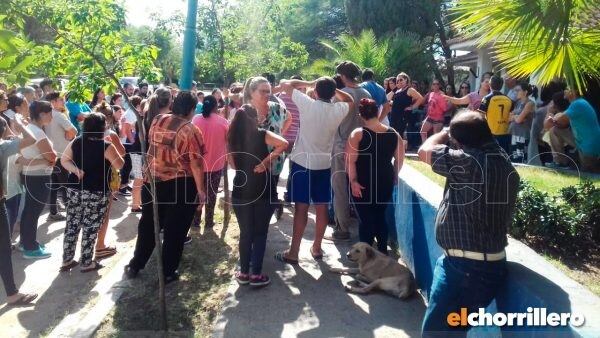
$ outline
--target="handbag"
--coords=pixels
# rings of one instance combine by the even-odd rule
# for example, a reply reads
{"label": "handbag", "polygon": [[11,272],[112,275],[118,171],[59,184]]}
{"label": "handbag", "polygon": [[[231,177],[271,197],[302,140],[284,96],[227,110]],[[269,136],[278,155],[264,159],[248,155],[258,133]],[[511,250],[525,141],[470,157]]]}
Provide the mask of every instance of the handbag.
{"label": "handbag", "polygon": [[110,169],[110,176],[109,187],[111,191],[115,192],[119,190],[121,181],[120,175],[120,171],[117,169],[111,166]]}

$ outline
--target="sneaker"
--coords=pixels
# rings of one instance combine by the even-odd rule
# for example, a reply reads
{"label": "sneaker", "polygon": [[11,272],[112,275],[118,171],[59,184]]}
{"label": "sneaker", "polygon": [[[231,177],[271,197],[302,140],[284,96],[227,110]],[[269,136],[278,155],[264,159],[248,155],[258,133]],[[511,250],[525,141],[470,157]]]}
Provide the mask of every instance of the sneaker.
{"label": "sneaker", "polygon": [[350,233],[337,230],[336,230],[330,235],[326,235],[325,234],[324,239],[332,241],[349,241],[350,239]]}
{"label": "sneaker", "polygon": [[118,190],[118,194],[122,196],[130,196],[132,195],[131,192],[129,192],[127,188],[122,188]]}
{"label": "sneaker", "polygon": [[238,272],[235,273],[235,278],[237,282],[241,285],[245,285],[249,283],[250,282],[250,278],[249,274],[242,273],[238,271]]}
{"label": "sneaker", "polygon": [[185,241],[184,239],[184,244],[186,245],[191,243],[192,241],[192,237],[190,236],[186,236]]}
{"label": "sneaker", "polygon": [[62,221],[66,220],[66,216],[60,213],[55,213],[57,214],[49,214],[47,218],[47,221],[54,221],[54,222],[58,221]]}
{"label": "sneaker", "polygon": [[23,257],[26,259],[43,259],[51,257],[51,253],[47,252],[45,249],[40,246],[37,250],[25,250],[23,253]]}
{"label": "sneaker", "polygon": [[266,275],[263,274],[259,275],[251,275],[250,278],[250,282],[249,282],[251,286],[261,287],[270,284],[270,278]]}

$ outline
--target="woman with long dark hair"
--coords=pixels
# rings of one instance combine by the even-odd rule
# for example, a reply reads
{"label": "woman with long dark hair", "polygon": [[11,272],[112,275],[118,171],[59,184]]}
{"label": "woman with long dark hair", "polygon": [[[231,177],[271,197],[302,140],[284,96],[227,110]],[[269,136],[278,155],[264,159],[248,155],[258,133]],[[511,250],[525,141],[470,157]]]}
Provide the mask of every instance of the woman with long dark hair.
{"label": "woman with long dark hair", "polygon": [[410,78],[407,74],[402,72],[396,77],[396,89],[391,99],[392,103],[392,108],[389,116],[390,120],[390,126],[396,130],[401,136],[403,136],[413,110],[417,109],[424,101],[423,96],[418,91],[411,87],[411,82]]}
{"label": "woman with long dark hair", "polygon": [[359,113],[366,126],[354,130],[348,141],[348,173],[353,201],[360,219],[359,232],[360,241],[372,244],[376,238],[378,250],[387,255],[388,229],[386,219],[386,209],[391,202],[393,188],[397,180],[398,175],[403,163],[404,153],[404,148],[401,136],[397,132],[381,123],[378,119],[378,110],[374,100],[368,99],[361,99],[359,106]]}
{"label": "woman with long dark hair", "polygon": [[[270,200],[270,195],[274,193],[275,186],[270,173],[272,164],[287,147],[288,143],[283,137],[260,127],[258,121],[258,114],[255,108],[247,103],[238,109],[234,119],[231,124],[228,135],[229,157],[229,163],[236,171],[232,196],[232,203],[240,228],[239,250],[240,256],[240,270],[236,274],[237,282],[243,285],[264,286],[270,284],[270,278],[262,272],[262,264],[265,251],[269,222],[273,212],[273,205]],[[250,271],[250,262],[253,270]]]}
{"label": "woman with long dark hair", "polygon": [[[180,91],[174,101],[171,114],[159,114],[153,119],[148,135],[149,144],[147,161],[144,167],[145,176],[142,191],[142,214],[138,227],[138,235],[134,255],[124,270],[129,279],[137,276],[138,272],[144,268],[150,258],[155,246],[153,202],[157,203],[160,226],[165,234],[162,244],[163,270],[166,284],[179,280],[178,268],[183,250],[184,242],[196,210],[199,204],[204,202],[206,194],[204,190],[204,143],[201,131],[191,123],[197,103],[197,96],[188,91]],[[154,184],[156,194],[153,198],[150,193],[150,184]]]}
{"label": "woman with long dark hair", "polygon": [[102,265],[92,259],[95,251],[97,258],[102,258],[102,251],[94,248],[99,230],[107,217],[110,195],[110,168],[121,169],[124,161],[114,145],[105,140],[105,132],[107,127],[105,115],[96,112],[88,115],[83,122],[83,133],[69,144],[61,158],[62,165],[70,173],[69,178],[67,213],[67,220],[64,234],[63,255],[63,261],[60,271],[67,271],[79,264],[74,258],[79,232],[82,232],[80,264],[81,262],[81,272],[88,272],[100,269]]}
{"label": "woman with long dark hair", "polygon": [[[204,178],[205,189],[207,196],[205,219],[205,229],[211,228],[215,225],[213,219],[217,193],[225,165],[227,150],[227,133],[229,128],[229,124],[228,120],[218,114],[218,102],[214,96],[209,95],[204,98],[202,105],[202,114],[194,117],[193,122],[200,130],[204,136],[205,153],[203,157],[205,170],[204,174]],[[193,225],[200,226],[203,205],[201,204],[198,209],[197,217]]]}
{"label": "woman with long dark hair", "polygon": [[97,88],[99,89],[96,89],[93,95],[92,101],[90,103],[90,107],[95,107],[102,102],[105,101],[106,95],[103,89],[101,88]]}

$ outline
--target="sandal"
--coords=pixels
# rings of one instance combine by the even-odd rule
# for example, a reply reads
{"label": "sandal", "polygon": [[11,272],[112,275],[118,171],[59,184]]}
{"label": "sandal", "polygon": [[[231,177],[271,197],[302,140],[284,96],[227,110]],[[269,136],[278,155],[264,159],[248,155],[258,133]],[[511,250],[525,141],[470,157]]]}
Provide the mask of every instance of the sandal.
{"label": "sandal", "polygon": [[79,264],[78,261],[72,260],[66,265],[63,265],[60,267],[59,272],[67,272],[69,271]]}
{"label": "sandal", "polygon": [[96,261],[92,261],[92,265],[91,263],[90,266],[84,268],[82,267],[80,271],[82,273],[86,273],[99,270],[100,269],[104,267],[103,265]]}
{"label": "sandal", "polygon": [[313,249],[311,245],[309,252],[310,251],[311,256],[316,260],[322,260],[323,258],[323,254],[322,250],[320,253],[315,253],[314,254]]}
{"label": "sandal", "polygon": [[22,294],[20,298],[16,301],[15,302],[7,303],[8,306],[19,306],[31,304],[31,302],[37,298],[39,296],[36,294]]}
{"label": "sandal", "polygon": [[96,250],[95,257],[96,255],[96,259],[100,259],[109,257],[114,255],[118,252],[117,251],[115,247],[107,246],[109,247],[104,247],[106,248]]}
{"label": "sandal", "polygon": [[282,252],[277,252],[274,257],[277,260],[284,263],[294,265],[298,265],[300,261],[292,259],[286,257],[286,256],[288,252],[286,251],[280,251]]}

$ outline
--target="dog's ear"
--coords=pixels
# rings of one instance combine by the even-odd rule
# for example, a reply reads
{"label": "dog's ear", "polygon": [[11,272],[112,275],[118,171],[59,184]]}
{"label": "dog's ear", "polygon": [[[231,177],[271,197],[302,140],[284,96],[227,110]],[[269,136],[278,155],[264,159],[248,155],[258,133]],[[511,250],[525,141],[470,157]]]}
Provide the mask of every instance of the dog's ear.
{"label": "dog's ear", "polygon": [[366,256],[369,260],[370,259],[374,258],[375,254],[375,253],[374,249],[370,246],[367,246],[365,250]]}

